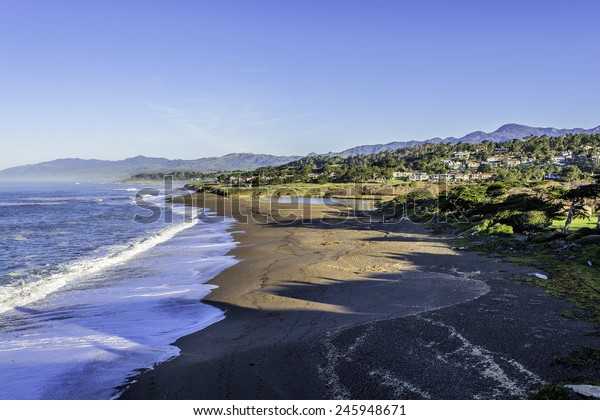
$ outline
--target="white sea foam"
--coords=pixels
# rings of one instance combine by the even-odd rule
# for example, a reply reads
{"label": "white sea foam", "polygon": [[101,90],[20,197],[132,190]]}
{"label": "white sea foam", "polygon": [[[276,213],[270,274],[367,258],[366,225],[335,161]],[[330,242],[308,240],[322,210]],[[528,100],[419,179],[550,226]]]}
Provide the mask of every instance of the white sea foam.
{"label": "white sea foam", "polygon": [[199,330],[224,318],[223,312],[199,301],[215,286],[202,284],[237,261],[226,253],[236,245],[226,229],[232,225],[231,220],[217,224],[189,223],[170,226],[148,239],[107,257],[80,263],[65,273],[41,284],[29,285],[29,293],[10,296],[4,307],[14,309],[4,313],[0,333],[0,399],[99,399],[114,398],[119,393],[114,389],[138,369],[149,368],[178,354],[180,350],[170,344],[180,337]]}
{"label": "white sea foam", "polygon": [[12,207],[35,206],[51,206],[68,204],[68,202],[66,201],[60,201],[38,202],[33,202],[29,201],[31,202],[8,202],[0,203],[0,207]]}
{"label": "white sea foam", "polygon": [[[180,337],[199,330],[223,318],[223,312],[200,301],[213,287],[203,283],[237,261],[227,252],[236,245],[227,230],[233,222],[203,223],[193,211],[165,202],[168,197],[161,191],[159,196],[147,195],[144,202],[161,208],[161,219],[150,225],[131,223],[135,216],[149,214],[147,205],[140,211],[130,204],[136,187],[123,192],[56,186],[40,191],[37,185],[30,190],[8,188],[0,201],[7,233],[2,255],[7,257],[4,261],[0,291],[0,399],[43,399],[114,398],[118,393],[115,387],[124,384],[137,369],[149,368],[178,354],[179,350],[171,345]],[[36,224],[31,224],[30,210],[36,210]],[[38,211],[33,206],[48,206]]]}
{"label": "white sea foam", "polygon": [[123,263],[132,258],[147,251],[155,246],[172,238],[180,232],[193,226],[198,223],[198,218],[186,223],[178,223],[163,229],[151,237],[135,243],[130,244],[127,248],[119,252],[100,258],[82,260],[70,265],[62,272],[31,282],[5,285],[0,288],[0,314],[39,300],[58,290],[81,276],[88,276],[101,271]]}

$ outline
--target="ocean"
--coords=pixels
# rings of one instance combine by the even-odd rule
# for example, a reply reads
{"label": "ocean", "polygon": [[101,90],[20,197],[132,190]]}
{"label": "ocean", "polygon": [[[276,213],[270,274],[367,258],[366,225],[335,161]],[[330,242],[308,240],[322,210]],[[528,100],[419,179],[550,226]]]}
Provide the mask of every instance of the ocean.
{"label": "ocean", "polygon": [[0,399],[109,399],[117,397],[134,374],[178,355],[179,349],[171,345],[175,340],[224,319],[223,311],[199,301],[214,287],[204,283],[238,261],[228,252],[236,246],[230,231],[235,221],[225,218],[212,218],[208,212],[197,214],[188,206],[166,204],[165,197],[176,191],[157,190],[155,186],[112,184],[50,184],[0,183]]}

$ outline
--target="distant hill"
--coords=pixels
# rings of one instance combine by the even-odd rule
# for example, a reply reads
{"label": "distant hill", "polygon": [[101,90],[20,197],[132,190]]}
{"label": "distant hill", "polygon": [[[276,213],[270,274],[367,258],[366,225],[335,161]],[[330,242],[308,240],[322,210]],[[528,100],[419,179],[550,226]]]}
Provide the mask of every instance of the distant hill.
{"label": "distant hill", "polygon": [[546,135],[550,137],[556,137],[565,135],[570,133],[596,134],[600,133],[600,126],[590,129],[575,128],[571,129],[564,129],[532,127],[516,124],[507,124],[502,126],[495,131],[490,133],[486,133],[481,131],[476,131],[459,138],[452,137],[442,138],[437,137],[421,141],[397,141],[385,144],[363,145],[348,149],[341,152],[326,154],[332,156],[339,156],[346,157],[361,154],[367,155],[400,148],[416,146],[427,143],[450,143],[455,144],[460,142],[467,143],[479,143],[485,140],[490,140],[496,142],[502,142],[517,139],[522,139],[528,136],[539,136]]}
{"label": "distant hill", "polygon": [[[166,173],[182,171],[199,172],[210,172],[234,170],[250,170],[265,166],[279,166],[302,158],[304,156],[280,156],[246,153],[236,153],[217,157],[211,157],[192,160],[173,160],[140,156],[118,161],[73,159],[60,159],[36,164],[26,165],[0,170],[0,179],[55,180],[82,181],[114,181],[123,180],[137,174]],[[361,154],[371,154],[429,143],[477,143],[487,140],[498,142],[524,138],[528,136],[541,136],[558,137],[569,133],[600,134],[600,126],[590,129],[575,128],[571,129],[541,128],[515,124],[507,124],[490,133],[476,131],[459,138],[452,137],[442,138],[437,137],[421,141],[398,141],[385,144],[364,145],[351,148],[340,152],[324,154],[328,156],[339,156],[346,157]]]}
{"label": "distant hill", "polygon": [[235,153],[217,157],[202,158],[193,160],[173,160],[140,156],[117,161],[72,158],[55,160],[36,164],[24,165],[6,169],[0,171],[0,179],[50,180],[81,181],[119,181],[141,173],[167,173],[179,171],[212,172],[238,169],[243,170],[250,170],[264,166],[278,166],[298,159],[302,156],[280,156],[246,153]]}

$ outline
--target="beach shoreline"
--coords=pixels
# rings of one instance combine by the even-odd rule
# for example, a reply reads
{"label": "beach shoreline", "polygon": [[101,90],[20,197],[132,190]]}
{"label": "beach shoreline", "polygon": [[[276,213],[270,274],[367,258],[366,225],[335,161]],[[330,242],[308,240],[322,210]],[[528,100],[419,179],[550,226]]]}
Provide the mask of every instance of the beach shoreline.
{"label": "beach shoreline", "polygon": [[518,267],[478,255],[452,250],[441,237],[434,236],[421,225],[404,222],[386,225],[366,214],[355,216],[340,206],[281,204],[276,201],[248,200],[203,195],[193,204],[217,211],[217,216],[204,222],[213,222],[223,215],[239,220],[232,232],[239,245],[230,252],[240,261],[208,282],[217,286],[203,301],[225,311],[225,319],[173,343],[182,350],[179,356],[139,375],[122,395],[122,399],[463,399],[523,398],[540,389],[545,383],[575,375],[571,368],[552,365],[555,356],[569,354],[567,344],[596,345],[598,340],[587,335],[593,328],[587,323],[564,319],[557,315],[573,305],[545,295],[542,289],[515,281],[532,267]]}

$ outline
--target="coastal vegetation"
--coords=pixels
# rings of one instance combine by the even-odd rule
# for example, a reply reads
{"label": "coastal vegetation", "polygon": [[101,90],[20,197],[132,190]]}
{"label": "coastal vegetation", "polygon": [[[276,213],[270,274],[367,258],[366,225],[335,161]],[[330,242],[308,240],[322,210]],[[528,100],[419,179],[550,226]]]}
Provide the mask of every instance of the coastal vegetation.
{"label": "coastal vegetation", "polygon": [[591,180],[576,184],[551,182],[537,183],[527,186],[520,183],[503,181],[475,184],[463,184],[442,192],[436,198],[415,195],[396,198],[384,206],[384,211],[414,221],[429,223],[434,229],[453,234],[456,247],[463,250],[480,251],[517,263],[537,267],[551,274],[545,278],[533,276],[524,280],[547,288],[550,294],[575,302],[579,308],[578,312],[563,315],[581,318],[600,324],[600,221],[597,214],[597,200],[600,196],[600,177],[592,176]]}
{"label": "coastal vegetation", "polygon": [[167,174],[178,180],[192,180],[244,187],[301,183],[316,184],[370,182],[388,184],[398,181],[453,182],[478,182],[493,179],[498,181],[533,182],[552,180],[571,182],[587,179],[600,169],[600,134],[568,134],[560,137],[528,137],[523,140],[516,139],[504,142],[494,142],[486,140],[480,143],[429,143],[366,155],[362,154],[348,156],[336,155],[312,155],[278,166],[265,166],[249,171],[242,170],[213,172],[199,171],[183,171],[167,173],[143,173],[135,175],[130,179],[160,179]]}
{"label": "coastal vegetation", "polygon": [[[389,224],[401,219],[430,225],[434,229],[453,233],[458,248],[488,252],[516,263],[532,265],[551,273],[546,280],[534,277],[525,280],[546,287],[549,293],[571,300],[578,305],[579,312],[564,315],[569,317],[578,316],[600,324],[600,223],[597,212],[597,201],[600,195],[600,134],[568,134],[560,137],[541,136],[503,142],[484,141],[480,143],[430,143],[367,155],[344,156],[336,155],[313,155],[277,167],[262,167],[254,170],[207,173],[185,172],[169,174],[176,179],[197,179],[185,187],[200,192],[208,192],[227,197],[317,197],[370,199],[376,202],[378,214]],[[166,174],[140,174],[139,178],[150,177],[161,178]]]}
{"label": "coastal vegetation", "polygon": [[[225,196],[243,196],[252,197],[279,196],[351,198],[375,199],[389,220],[404,218],[419,222],[435,221],[457,225],[471,233],[506,236],[515,234],[536,235],[560,227],[564,236],[569,233],[573,224],[581,228],[581,220],[595,220],[596,227],[600,227],[596,214],[596,201],[600,196],[600,185],[595,174],[600,171],[600,134],[568,134],[560,137],[542,136],[504,142],[460,143],[431,143],[368,155],[342,156],[316,155],[307,157],[276,167],[263,167],[255,170],[212,173],[172,173],[174,179],[193,178],[199,180],[185,185],[189,189]],[[166,174],[153,174],[158,178]],[[140,174],[140,178],[150,175]]]}

